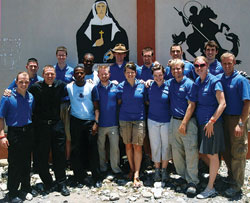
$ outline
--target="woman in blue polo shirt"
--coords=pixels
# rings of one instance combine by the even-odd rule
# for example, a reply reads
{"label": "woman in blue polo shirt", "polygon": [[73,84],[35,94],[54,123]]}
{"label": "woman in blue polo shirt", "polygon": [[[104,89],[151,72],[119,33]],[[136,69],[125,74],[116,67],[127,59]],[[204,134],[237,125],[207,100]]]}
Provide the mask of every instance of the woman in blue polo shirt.
{"label": "woman in blue polo shirt", "polygon": [[[164,182],[168,180],[168,175],[166,169],[168,164],[168,160],[171,159],[171,153],[170,148],[168,142],[168,130],[170,119],[170,115],[169,98],[168,94],[169,92],[167,84],[168,83],[164,83],[164,78],[165,70],[162,65],[157,64],[152,67],[152,71],[154,79],[154,81],[147,90],[147,104],[149,104],[148,121],[148,129],[149,133],[150,143],[152,154],[152,160],[155,165],[155,170],[154,181],[160,181]],[[162,175],[160,172],[160,167],[162,163]]]}
{"label": "woman in blue polo shirt", "polygon": [[209,167],[209,181],[207,186],[204,191],[197,195],[197,198],[202,199],[214,196],[217,194],[214,187],[214,183],[219,167],[219,158],[218,154],[224,150],[224,139],[222,121],[220,117],[226,106],[222,84],[221,84],[220,80],[208,72],[208,67],[209,67],[207,59],[202,56],[198,56],[194,61],[194,65],[196,74],[199,75],[195,82],[197,93],[197,102],[196,115],[199,127],[198,126],[199,150],[202,159]]}
{"label": "woman in blue polo shirt", "polygon": [[140,187],[139,173],[141,164],[142,156],[142,147],[145,135],[145,109],[144,105],[145,101],[145,86],[139,80],[135,79],[136,73],[136,66],[134,62],[129,62],[125,65],[124,72],[126,80],[118,85],[118,102],[120,105],[119,121],[120,127],[120,133],[126,148],[126,153],[129,161],[130,169],[129,178],[134,178],[134,187]]}

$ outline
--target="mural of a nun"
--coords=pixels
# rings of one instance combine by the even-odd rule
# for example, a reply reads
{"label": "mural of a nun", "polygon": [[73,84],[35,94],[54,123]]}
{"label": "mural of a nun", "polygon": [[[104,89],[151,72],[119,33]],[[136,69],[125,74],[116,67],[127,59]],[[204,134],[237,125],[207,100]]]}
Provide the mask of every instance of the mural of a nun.
{"label": "mural of a nun", "polygon": [[[82,63],[84,54],[89,52],[93,54],[95,58],[95,63],[113,63],[115,60],[111,51],[112,48],[118,43],[124,43],[128,50],[128,39],[126,31],[122,28],[113,16],[109,9],[108,5],[106,0],[96,0],[92,7],[92,9],[87,18],[77,32],[76,37],[77,49],[78,55],[78,59],[79,63]],[[128,55],[126,59],[128,62]]]}

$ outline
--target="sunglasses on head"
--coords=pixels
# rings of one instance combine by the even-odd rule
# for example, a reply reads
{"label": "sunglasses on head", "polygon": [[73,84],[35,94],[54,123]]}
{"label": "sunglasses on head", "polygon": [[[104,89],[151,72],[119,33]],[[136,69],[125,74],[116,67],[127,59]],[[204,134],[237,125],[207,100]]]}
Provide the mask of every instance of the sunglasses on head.
{"label": "sunglasses on head", "polygon": [[201,67],[202,68],[206,66],[205,62],[204,64],[194,64],[194,67],[199,68],[197,67]]}

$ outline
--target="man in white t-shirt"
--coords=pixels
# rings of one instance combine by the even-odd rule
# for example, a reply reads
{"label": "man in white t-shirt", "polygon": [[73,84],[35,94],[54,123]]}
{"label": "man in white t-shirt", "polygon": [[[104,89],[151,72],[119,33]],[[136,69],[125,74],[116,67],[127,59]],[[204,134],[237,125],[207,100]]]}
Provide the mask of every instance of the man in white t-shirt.
{"label": "man in white t-shirt", "polygon": [[99,165],[98,153],[97,144],[97,135],[98,123],[99,109],[97,100],[99,99],[98,93],[96,88],[94,84],[85,80],[85,68],[81,66],[77,66],[74,70],[74,74],[75,82],[71,83],[67,85],[67,89],[70,100],[71,106],[70,126],[71,140],[71,163],[74,174],[74,177],[76,182],[76,186],[81,188],[85,182],[86,175],[86,170],[89,169],[92,173],[93,184],[97,187],[101,186],[99,180],[100,175],[98,171]]}

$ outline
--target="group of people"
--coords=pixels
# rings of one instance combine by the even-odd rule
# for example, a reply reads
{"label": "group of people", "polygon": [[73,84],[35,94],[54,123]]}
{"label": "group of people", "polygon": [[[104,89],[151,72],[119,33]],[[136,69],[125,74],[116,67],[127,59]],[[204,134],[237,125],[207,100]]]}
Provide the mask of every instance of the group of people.
{"label": "group of people", "polygon": [[[151,148],[151,157],[155,167],[154,181],[169,181],[169,175],[167,169],[169,160],[173,160],[176,171],[187,184],[186,193],[190,195],[195,195],[199,183],[198,172],[198,165],[199,157],[209,166],[209,181],[205,190],[196,196],[201,199],[216,195],[214,184],[220,164],[220,156],[222,154],[228,169],[228,181],[231,185],[225,192],[230,198],[240,191],[244,181],[244,173],[248,148],[247,137],[247,121],[249,113],[250,99],[250,83],[233,68],[236,63],[235,56],[230,53],[224,53],[221,57],[221,63],[215,58],[219,48],[214,41],[208,41],[205,45],[204,52],[207,57],[201,56],[195,58],[193,64],[182,59],[183,50],[180,45],[172,45],[170,49],[171,58],[166,69],[157,62],[153,62],[154,50],[148,46],[142,50],[143,65],[139,67],[133,62],[128,62],[124,60],[128,52],[124,44],[116,44],[112,51],[116,61],[112,66],[99,65],[97,71],[93,70],[94,60],[94,55],[90,53],[84,54],[83,65],[77,65],[74,69],[66,64],[67,52],[66,47],[57,47],[56,54],[58,62],[55,66],[47,65],[43,68],[43,78],[37,76],[38,66],[37,60],[33,58],[29,59],[26,67],[28,72],[20,72],[5,92],[0,105],[0,143],[2,147],[8,148],[8,186],[10,202],[23,202],[19,197],[18,188],[21,183],[21,191],[37,195],[37,193],[30,185],[31,152],[33,152],[33,161],[44,184],[44,192],[51,192],[56,190],[67,197],[70,193],[66,185],[65,165],[66,160],[70,160],[76,187],[83,187],[87,174],[87,170],[91,170],[93,183],[97,187],[101,186],[100,175],[108,170],[107,162],[109,158],[112,171],[115,175],[123,174],[120,165],[120,157],[119,138],[124,142],[130,169],[127,177],[133,181],[135,187],[141,187],[140,171],[143,154],[143,147],[146,154]],[[48,159],[52,151],[53,165],[56,181],[54,182],[49,171]],[[109,137],[110,152],[106,153],[106,137]],[[4,119],[8,127],[8,137],[4,133]],[[145,141],[149,139],[150,146]]]}

